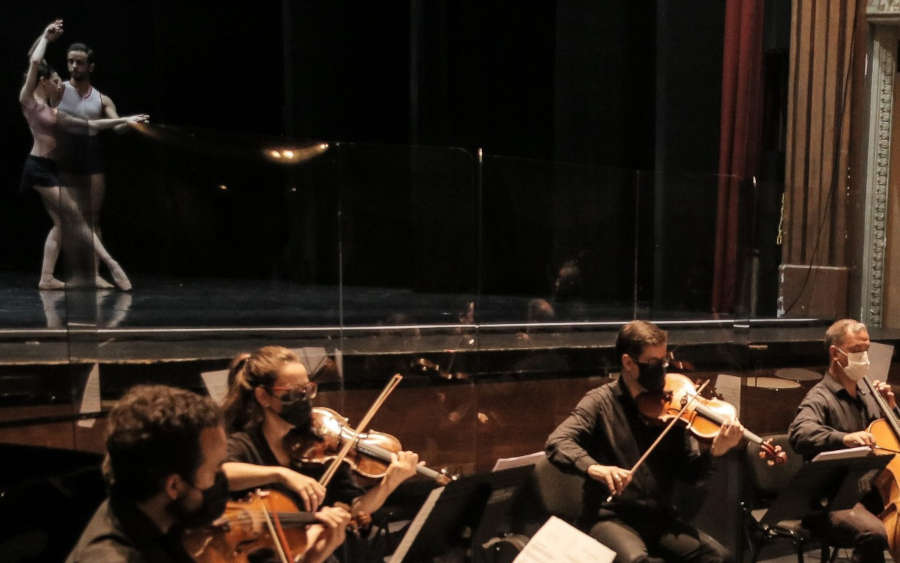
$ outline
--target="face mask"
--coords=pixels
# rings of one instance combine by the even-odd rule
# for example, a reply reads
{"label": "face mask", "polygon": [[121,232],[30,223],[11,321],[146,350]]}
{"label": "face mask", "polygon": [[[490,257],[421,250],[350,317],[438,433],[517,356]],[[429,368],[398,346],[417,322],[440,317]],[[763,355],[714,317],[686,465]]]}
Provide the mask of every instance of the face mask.
{"label": "face mask", "polygon": [[848,359],[848,365],[842,368],[848,378],[855,383],[868,374],[870,364],[867,353],[866,351],[848,353],[838,348]]}
{"label": "face mask", "polygon": [[299,430],[304,431],[310,428],[311,422],[311,404],[309,400],[304,398],[291,401],[282,401],[282,407],[279,416]]}
{"label": "face mask", "polygon": [[664,390],[666,369],[668,366],[668,362],[664,361],[658,363],[652,364],[636,362],[639,368],[638,383],[649,392],[658,392]]}
{"label": "face mask", "polygon": [[201,504],[198,508],[189,511],[184,508],[182,499],[174,501],[170,504],[171,510],[181,525],[186,528],[200,527],[211,524],[224,512],[229,496],[228,482],[224,472],[220,470],[216,472],[215,482],[211,487],[201,490],[203,498]]}

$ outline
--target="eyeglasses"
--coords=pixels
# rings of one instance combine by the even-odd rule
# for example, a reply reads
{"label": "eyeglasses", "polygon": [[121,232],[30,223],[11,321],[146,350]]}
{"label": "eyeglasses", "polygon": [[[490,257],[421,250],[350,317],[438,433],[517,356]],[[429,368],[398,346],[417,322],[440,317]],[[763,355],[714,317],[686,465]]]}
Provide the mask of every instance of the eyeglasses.
{"label": "eyeglasses", "polygon": [[317,384],[314,382],[309,382],[299,386],[273,386],[270,388],[273,392],[288,391],[279,397],[279,400],[289,402],[297,400],[312,399],[316,397],[317,393]]}
{"label": "eyeglasses", "polygon": [[645,369],[650,368],[657,368],[661,366],[663,369],[667,369],[669,367],[670,363],[668,359],[664,359],[666,360],[651,362],[643,362],[635,361],[636,364],[645,368]]}

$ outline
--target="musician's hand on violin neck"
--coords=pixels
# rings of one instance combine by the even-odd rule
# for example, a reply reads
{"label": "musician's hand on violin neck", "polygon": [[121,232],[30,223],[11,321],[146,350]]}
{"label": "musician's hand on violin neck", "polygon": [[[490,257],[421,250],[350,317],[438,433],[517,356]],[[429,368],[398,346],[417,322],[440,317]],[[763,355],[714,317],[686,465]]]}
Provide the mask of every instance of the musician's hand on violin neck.
{"label": "musician's hand on violin neck", "polygon": [[320,511],[315,512],[315,516],[318,521],[330,528],[346,528],[349,524],[351,520],[351,513],[344,508],[336,506],[323,507]]}
{"label": "musician's hand on violin neck", "polygon": [[316,518],[321,522],[322,527],[310,526],[307,530],[308,545],[313,546],[304,554],[303,563],[322,563],[328,560],[331,554],[345,541],[347,528],[351,520],[351,514],[342,507],[325,507],[320,511],[315,513]]}
{"label": "musician's hand on violin neck", "polygon": [[304,509],[308,512],[315,512],[324,500],[326,492],[325,488],[316,480],[288,468],[280,468],[281,483],[298,494],[303,499]]}
{"label": "musician's hand on violin neck", "polygon": [[398,485],[409,478],[416,474],[416,468],[419,464],[418,454],[410,451],[402,451],[395,454],[391,453],[391,462],[386,471],[384,480],[393,485]]}
{"label": "musician's hand on violin neck", "polygon": [[713,456],[719,456],[723,455],[729,451],[739,443],[743,437],[744,429],[740,422],[735,419],[732,419],[722,424],[720,430],[713,440],[710,451]]}
{"label": "musician's hand on violin neck", "polygon": [[625,489],[632,479],[632,475],[630,471],[616,466],[608,466],[596,464],[589,466],[587,473],[591,478],[605,484],[613,496],[617,496]]}
{"label": "musician's hand on violin neck", "polygon": [[843,437],[843,442],[846,447],[875,446],[876,444],[875,437],[870,433],[866,431],[859,431],[855,432],[849,433]]}
{"label": "musician's hand on violin neck", "polygon": [[874,381],[873,384],[875,388],[885,399],[888,403],[888,406],[893,410],[896,406],[896,399],[891,385],[885,382],[881,381]]}

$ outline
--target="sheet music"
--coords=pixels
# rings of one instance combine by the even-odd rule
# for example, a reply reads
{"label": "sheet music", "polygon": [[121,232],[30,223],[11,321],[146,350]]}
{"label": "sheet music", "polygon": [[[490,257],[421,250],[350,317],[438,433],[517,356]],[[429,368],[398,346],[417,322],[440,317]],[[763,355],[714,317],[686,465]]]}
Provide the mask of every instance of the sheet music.
{"label": "sheet music", "polygon": [[228,384],[227,380],[229,370],[221,370],[202,372],[201,377],[209,395],[218,405],[222,405],[228,392]]}
{"label": "sheet music", "polygon": [[616,556],[615,552],[588,535],[555,516],[551,516],[526,545],[524,549],[518,554],[513,563],[554,563],[558,562],[573,563],[612,563]]}
{"label": "sheet music", "polygon": [[539,451],[521,456],[506,458],[498,458],[491,472],[494,472],[529,465],[534,465],[538,460],[546,455],[543,451]]}
{"label": "sheet music", "polygon": [[316,373],[322,366],[327,358],[327,353],[324,347],[303,347],[291,349],[299,356],[310,377],[314,376]]}
{"label": "sheet music", "polygon": [[443,486],[432,489],[430,493],[407,529],[400,543],[395,551],[389,559],[389,563],[401,563],[430,514],[445,488]]}
{"label": "sheet music", "polygon": [[823,452],[815,456],[812,461],[815,462],[825,461],[841,459],[850,459],[864,457],[873,453],[872,447],[864,446],[858,446],[860,447],[849,448]]}
{"label": "sheet music", "polygon": [[874,380],[883,381],[887,381],[888,374],[890,367],[894,346],[875,342],[871,342],[868,352],[870,362],[869,377]]}
{"label": "sheet music", "polygon": [[740,377],[726,374],[718,374],[716,380],[715,390],[721,395],[723,400],[734,406],[736,413],[736,417],[740,420],[741,389],[742,381]]}
{"label": "sheet music", "polygon": [[[101,399],[99,369],[99,364],[94,363],[90,371],[85,386],[79,411],[79,414],[97,412],[101,411]],[[92,428],[97,420],[93,418],[77,420],[77,426],[87,428]]]}

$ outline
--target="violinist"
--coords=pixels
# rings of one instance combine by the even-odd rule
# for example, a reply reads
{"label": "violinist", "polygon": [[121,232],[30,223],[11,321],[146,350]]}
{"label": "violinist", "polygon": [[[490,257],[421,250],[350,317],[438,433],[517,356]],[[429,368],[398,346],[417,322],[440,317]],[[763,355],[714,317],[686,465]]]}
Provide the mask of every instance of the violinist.
{"label": "violinist", "polygon": [[673,486],[676,478],[693,483],[703,478],[711,468],[711,457],[723,455],[739,443],[743,434],[743,427],[736,420],[726,420],[710,446],[704,446],[680,425],[673,428],[633,474],[629,470],[661,433],[664,428],[640,414],[636,400],[643,393],[660,392],[664,386],[667,363],[667,333],[651,323],[633,320],[622,327],[617,336],[615,350],[621,365],[621,374],[618,379],[588,392],[571,413],[550,435],[546,443],[546,452],[552,462],[564,469],[587,475],[582,513],[578,525],[596,539],[617,553],[616,562],[675,561],[719,562],[731,560],[727,550],[710,536],[681,519],[672,504]]}
{"label": "violinist", "polygon": [[90,562],[166,562],[193,561],[181,546],[181,531],[185,528],[210,523],[222,513],[228,499],[228,483],[221,469],[226,453],[226,439],[220,410],[210,399],[187,391],[163,386],[137,386],[128,391],[110,412],[108,417],[107,452],[103,465],[103,472],[109,488],[109,498],[100,505],[67,559],[67,563]]}
{"label": "violinist", "polygon": [[[876,400],[864,385],[858,384],[868,371],[869,363],[867,353],[871,341],[864,324],[851,319],[842,319],[832,324],[826,331],[824,341],[829,358],[829,367],[822,380],[811,388],[801,403],[789,429],[790,443],[807,460],[824,451],[861,446],[875,446],[875,439],[866,429],[868,424],[882,415]],[[808,515],[803,522],[815,535],[828,538],[839,545],[852,545],[854,549],[853,561],[884,562],[883,552],[888,546],[886,532],[881,520],[877,516],[884,505],[873,485],[874,472],[870,472],[861,479],[860,490],[864,492],[859,502],[850,509]],[[896,410],[895,398],[890,386],[882,382],[873,382],[876,389],[887,401],[890,408]]]}
{"label": "violinist", "polygon": [[[298,463],[292,459],[284,440],[290,435],[309,435],[311,423],[311,401],[317,394],[317,385],[310,381],[305,368],[295,353],[283,347],[267,346],[248,354],[241,354],[233,360],[229,375],[230,389],[225,401],[226,426],[229,431],[227,461],[223,468],[234,489],[261,487],[271,487],[291,496],[301,508],[311,512],[338,502],[348,506],[353,514],[370,514],[380,508],[390,494],[404,481],[416,473],[418,457],[414,452],[401,452],[393,456],[384,476],[377,485],[367,491],[358,486],[347,464],[342,464],[326,489],[317,482],[328,466]],[[327,534],[343,534],[343,528],[332,528]]]}

